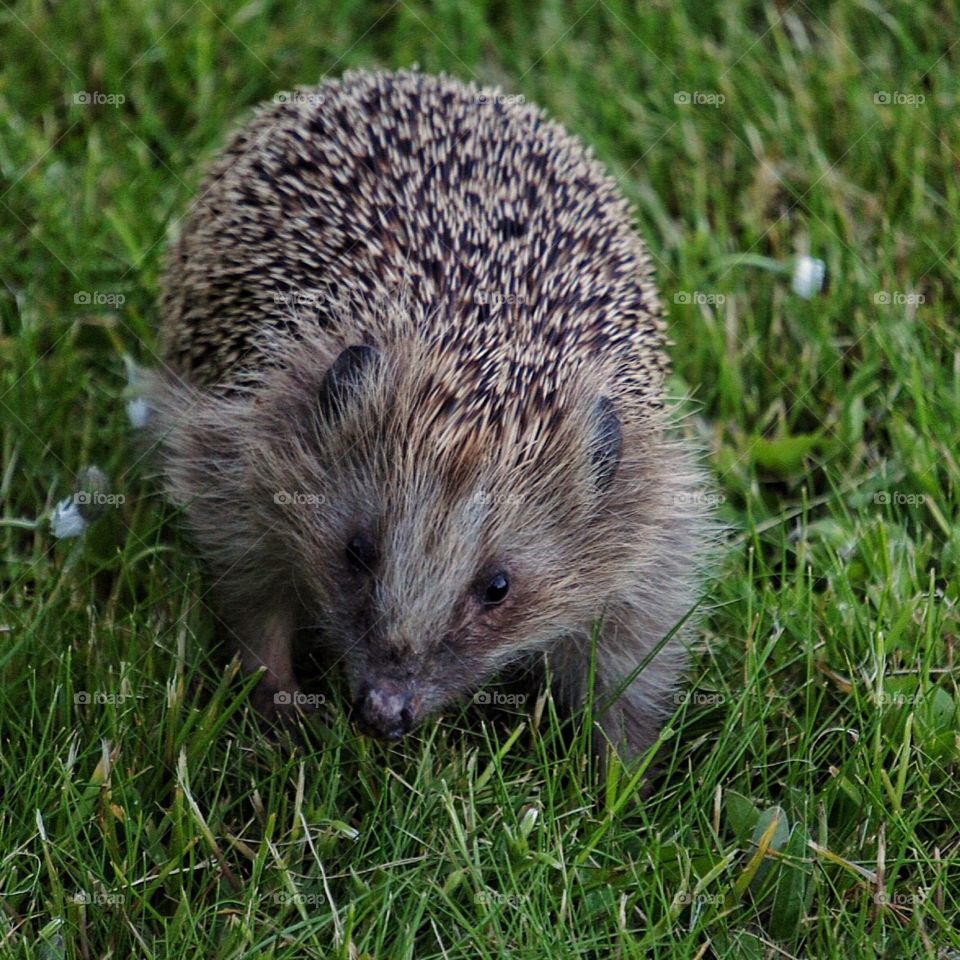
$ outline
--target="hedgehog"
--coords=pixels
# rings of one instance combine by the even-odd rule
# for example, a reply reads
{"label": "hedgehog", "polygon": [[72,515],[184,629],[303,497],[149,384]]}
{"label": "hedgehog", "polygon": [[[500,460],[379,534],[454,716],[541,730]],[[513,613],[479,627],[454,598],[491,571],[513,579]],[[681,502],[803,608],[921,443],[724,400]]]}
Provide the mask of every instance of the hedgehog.
{"label": "hedgehog", "polygon": [[160,302],[163,367],[154,376],[149,398],[167,495],[180,508],[212,578],[216,611],[246,671],[261,673],[251,696],[258,711],[277,721],[307,704],[296,676],[293,640],[305,634],[328,666],[341,670],[363,732],[393,741],[500,676],[541,676],[565,715],[576,715],[592,691],[598,734],[626,757],[647,749],[660,733],[685,670],[691,611],[697,608],[708,519],[698,457],[677,429],[665,391],[669,344],[650,257],[634,226],[634,211],[588,147],[523,99],[442,75],[359,71],[283,95],[260,107],[213,161],[171,247]]}

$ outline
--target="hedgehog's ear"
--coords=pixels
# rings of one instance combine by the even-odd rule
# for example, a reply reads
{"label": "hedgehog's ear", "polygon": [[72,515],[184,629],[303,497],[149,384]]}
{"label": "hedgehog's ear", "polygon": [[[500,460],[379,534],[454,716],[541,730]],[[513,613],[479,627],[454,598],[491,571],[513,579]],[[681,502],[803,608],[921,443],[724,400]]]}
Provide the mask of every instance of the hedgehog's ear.
{"label": "hedgehog's ear", "polygon": [[592,415],[593,434],[591,453],[591,460],[598,489],[604,492],[610,485],[615,475],[621,456],[623,436],[621,422],[614,404],[609,398],[601,396],[595,404]]}
{"label": "hedgehog's ear", "polygon": [[325,374],[318,391],[318,402],[321,413],[325,416],[334,416],[339,415],[346,403],[357,391],[366,373],[379,361],[380,355],[378,350],[368,345],[352,345],[343,350]]}

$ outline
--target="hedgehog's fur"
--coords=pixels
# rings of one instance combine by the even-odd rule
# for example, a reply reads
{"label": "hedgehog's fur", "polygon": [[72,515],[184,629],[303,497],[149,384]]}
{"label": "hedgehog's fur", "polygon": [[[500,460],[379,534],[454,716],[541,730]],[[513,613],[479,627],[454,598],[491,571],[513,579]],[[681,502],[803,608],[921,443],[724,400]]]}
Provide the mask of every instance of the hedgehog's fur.
{"label": "hedgehog's fur", "polygon": [[[195,538],[213,567],[222,612],[248,669],[268,667],[256,695],[261,708],[271,711],[277,691],[295,690],[289,640],[297,627],[314,626],[332,662],[340,660],[373,728],[390,735],[477,687],[499,669],[545,651],[561,702],[574,709],[583,697],[595,628],[599,692],[612,694],[693,608],[705,526],[700,474],[687,450],[669,435],[663,392],[666,367],[664,323],[648,257],[617,187],[581,143],[529,106],[453,79],[413,73],[354,73],[262,108],[214,164],[172,250],[162,305],[166,372],[155,377],[152,397],[170,495],[185,507]],[[654,739],[686,658],[679,635],[671,637],[602,716],[608,737],[631,753]],[[477,602],[486,582],[502,568],[510,575],[508,599],[492,609]],[[353,540],[353,568],[343,554]]]}

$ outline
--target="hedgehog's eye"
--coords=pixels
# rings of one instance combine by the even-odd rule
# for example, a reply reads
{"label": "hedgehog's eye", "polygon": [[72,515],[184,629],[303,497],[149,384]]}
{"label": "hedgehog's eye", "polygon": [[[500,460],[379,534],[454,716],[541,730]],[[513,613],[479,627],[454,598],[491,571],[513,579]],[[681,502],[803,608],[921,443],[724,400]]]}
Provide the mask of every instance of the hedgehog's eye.
{"label": "hedgehog's eye", "polygon": [[488,582],[483,592],[482,599],[484,606],[489,607],[493,607],[498,605],[504,601],[508,594],[509,590],[509,579],[504,571],[498,571]]}
{"label": "hedgehog's eye", "polygon": [[355,573],[370,573],[376,561],[376,551],[372,542],[366,537],[362,535],[357,535],[348,542],[345,549],[345,554],[348,564]]}

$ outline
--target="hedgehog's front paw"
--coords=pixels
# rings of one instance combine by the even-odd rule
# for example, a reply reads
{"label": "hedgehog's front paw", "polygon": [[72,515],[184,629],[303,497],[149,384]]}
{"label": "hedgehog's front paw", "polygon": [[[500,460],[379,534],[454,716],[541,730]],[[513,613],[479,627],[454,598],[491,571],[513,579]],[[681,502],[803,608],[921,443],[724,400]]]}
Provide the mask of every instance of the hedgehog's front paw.
{"label": "hedgehog's front paw", "polygon": [[243,622],[237,616],[233,633],[238,643],[242,669],[247,674],[260,673],[260,678],[251,695],[251,703],[258,713],[270,723],[295,722],[302,716],[315,712],[317,699],[304,695],[294,674],[292,659],[291,639],[295,623],[295,611],[289,606],[269,609],[250,616]]}

